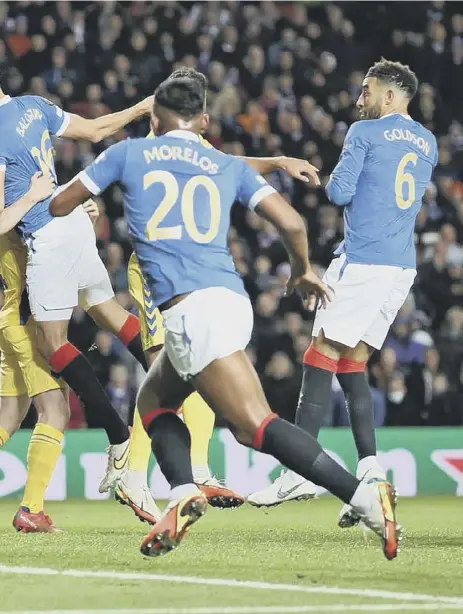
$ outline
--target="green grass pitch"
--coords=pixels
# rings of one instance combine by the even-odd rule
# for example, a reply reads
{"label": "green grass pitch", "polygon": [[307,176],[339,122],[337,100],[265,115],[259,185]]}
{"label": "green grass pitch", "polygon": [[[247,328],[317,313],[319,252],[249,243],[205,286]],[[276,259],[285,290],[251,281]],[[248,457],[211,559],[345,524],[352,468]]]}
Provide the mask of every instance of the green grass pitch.
{"label": "green grass pitch", "polygon": [[[46,509],[65,533],[58,535],[22,535],[14,532],[11,522],[17,503],[11,500],[0,501],[0,612],[61,611],[67,610],[144,612],[179,614],[294,612],[463,611],[463,500],[455,498],[423,498],[399,501],[400,518],[406,529],[401,556],[393,562],[386,561],[373,534],[366,540],[360,529],[340,530],[335,526],[340,504],[330,497],[312,502],[291,503],[266,511],[245,506],[237,511],[209,510],[207,515],[194,527],[179,549],[160,559],[145,559],[139,552],[139,544],[147,529],[129,511],[113,502],[93,502],[73,501],[49,504]],[[83,575],[29,573],[24,569],[12,574],[10,567],[28,567],[58,570],[87,570]],[[177,576],[220,579],[216,584],[202,584],[200,580],[188,583]],[[279,588],[249,584],[253,581],[296,586]],[[124,572],[125,576],[100,577],[93,572]],[[390,595],[382,596],[367,594],[368,590],[389,591]],[[411,595],[399,597],[398,593],[424,594],[430,596],[420,599]],[[233,586],[233,579],[247,582]],[[345,593],[334,588],[350,589]]]}

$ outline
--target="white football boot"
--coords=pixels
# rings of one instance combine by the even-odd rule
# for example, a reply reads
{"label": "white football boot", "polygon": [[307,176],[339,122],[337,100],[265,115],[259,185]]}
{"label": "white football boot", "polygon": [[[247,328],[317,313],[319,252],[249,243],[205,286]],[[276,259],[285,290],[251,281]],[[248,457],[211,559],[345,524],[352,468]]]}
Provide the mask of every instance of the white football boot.
{"label": "white football boot", "polygon": [[[377,462],[375,457],[368,457],[359,461],[356,473],[356,477],[361,481],[367,483],[386,481],[386,474]],[[360,521],[360,517],[352,509],[351,505],[347,504],[344,504],[340,512],[338,524],[339,528],[350,528],[358,525]]]}
{"label": "white football boot", "polygon": [[302,477],[292,471],[287,470],[283,470],[278,478],[270,486],[263,490],[252,494],[248,496],[247,501],[252,505],[258,507],[272,507],[288,501],[295,500],[297,501],[315,499],[316,495],[316,488],[314,484]]}
{"label": "white football boot", "polygon": [[128,463],[130,444],[130,437],[128,440],[120,444],[112,445],[107,449],[108,457],[108,461],[107,468],[99,487],[99,492],[102,493],[108,492],[122,476],[127,467]]}
{"label": "white football boot", "polygon": [[396,558],[400,551],[400,543],[402,539],[403,527],[397,522],[396,511],[397,499],[395,489],[391,484],[384,480],[380,481],[376,480],[371,482],[361,482],[351,501],[352,506],[352,510],[364,524],[381,538],[383,553],[389,561]]}
{"label": "white football boot", "polygon": [[135,514],[142,522],[146,522],[152,525],[156,523],[161,517],[162,513],[156,503],[152,493],[146,481],[146,472],[141,472],[135,471],[128,469],[117,482],[115,489],[115,499],[123,505],[130,507]]}

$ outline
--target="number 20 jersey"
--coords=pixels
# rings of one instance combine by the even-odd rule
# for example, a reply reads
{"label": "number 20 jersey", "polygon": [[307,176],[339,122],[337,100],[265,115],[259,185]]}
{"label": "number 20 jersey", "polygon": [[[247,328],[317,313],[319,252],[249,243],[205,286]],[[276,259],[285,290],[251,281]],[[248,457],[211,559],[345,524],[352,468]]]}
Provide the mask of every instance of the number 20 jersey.
{"label": "number 20 jersey", "polygon": [[[32,176],[38,171],[50,174],[56,179],[50,135],[60,136],[65,130],[69,122],[69,115],[60,108],[40,96],[22,96],[13,98],[6,96],[0,100],[0,123],[1,127],[0,146],[0,169],[6,170],[5,185],[5,207],[10,206],[28,192]],[[35,232],[53,219],[49,211],[49,198],[32,207],[18,225],[18,231],[22,234]]]}
{"label": "number 20 jersey", "polygon": [[223,153],[203,142],[193,132],[175,130],[153,140],[148,138],[128,139],[111,147],[97,158],[94,163],[78,176],[93,195],[97,195],[115,181],[120,181],[125,193],[125,214],[130,234],[141,269],[157,306],[178,295],[209,287],[223,286],[242,294],[246,294],[243,283],[235,268],[227,243],[231,207],[238,200],[252,211],[264,197],[276,191],[243,160]]}
{"label": "number 20 jersey", "polygon": [[426,189],[437,161],[438,152],[436,140],[432,133],[410,117],[395,113],[378,119],[359,121],[352,125],[346,137],[340,159],[326,188],[330,200],[338,205],[344,205],[345,242],[338,251],[345,251],[349,263],[387,265],[408,268],[416,268],[416,250],[414,240],[415,221]]}

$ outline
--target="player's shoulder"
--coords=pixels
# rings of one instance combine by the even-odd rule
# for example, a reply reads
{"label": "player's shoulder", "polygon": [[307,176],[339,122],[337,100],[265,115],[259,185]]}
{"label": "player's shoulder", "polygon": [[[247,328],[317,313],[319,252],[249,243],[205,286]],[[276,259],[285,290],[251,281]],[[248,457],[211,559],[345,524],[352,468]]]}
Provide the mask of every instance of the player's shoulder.
{"label": "player's shoulder", "polygon": [[38,106],[42,108],[53,107],[56,105],[53,102],[46,98],[38,95],[27,94],[15,98],[16,101],[30,107],[31,106]]}
{"label": "player's shoulder", "polygon": [[351,124],[348,131],[346,136],[346,140],[355,138],[364,139],[369,139],[369,138],[373,132],[371,124],[372,124],[372,120],[359,120]]}
{"label": "player's shoulder", "polygon": [[435,143],[437,146],[437,141],[436,137],[432,131],[431,131],[422,124],[419,122],[415,120],[413,120],[415,125],[420,132],[423,137],[430,142]]}

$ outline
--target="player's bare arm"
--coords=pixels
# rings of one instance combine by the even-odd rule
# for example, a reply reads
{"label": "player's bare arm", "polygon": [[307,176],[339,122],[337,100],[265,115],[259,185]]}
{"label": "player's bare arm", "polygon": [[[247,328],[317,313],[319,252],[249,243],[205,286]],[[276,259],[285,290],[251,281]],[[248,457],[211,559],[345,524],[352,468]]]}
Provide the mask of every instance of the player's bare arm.
{"label": "player's bare arm", "polygon": [[5,209],[4,191],[5,177],[5,171],[0,169],[0,235],[7,233],[15,227],[29,210],[39,202],[50,196],[53,192],[55,188],[53,180],[50,175],[43,175],[39,171],[32,177],[29,191],[11,206]]}
{"label": "player's bare arm", "polygon": [[258,172],[263,175],[268,174],[277,170],[283,170],[290,176],[306,183],[312,182],[315,186],[320,186],[320,180],[318,174],[318,169],[305,160],[283,156],[265,157],[261,158],[251,157],[243,157],[243,159]]}
{"label": "player's bare arm", "polygon": [[330,292],[328,288],[311,269],[309,258],[309,250],[307,232],[303,219],[279,193],[272,193],[261,201],[256,208],[256,213],[273,224],[279,232],[284,245],[289,255],[292,273],[288,285],[288,292],[295,290],[299,292],[305,302],[309,300],[309,295],[313,293],[321,300],[323,307],[330,299]]}
{"label": "player's bare arm", "polygon": [[128,124],[146,115],[150,114],[153,103],[153,96],[150,96],[133,106],[125,110],[118,112],[102,116],[95,119],[87,119],[74,114],[69,114],[70,120],[68,125],[62,135],[69,138],[86,140],[97,143],[113,135]]}
{"label": "player's bare arm", "polygon": [[66,185],[51,201],[50,206],[50,213],[56,217],[60,217],[68,215],[77,207],[92,197],[90,192],[78,178]]}

